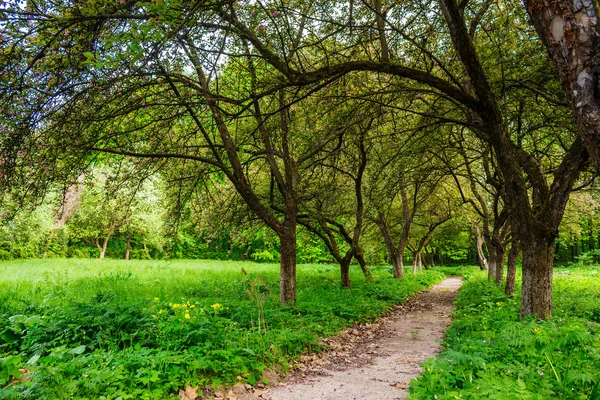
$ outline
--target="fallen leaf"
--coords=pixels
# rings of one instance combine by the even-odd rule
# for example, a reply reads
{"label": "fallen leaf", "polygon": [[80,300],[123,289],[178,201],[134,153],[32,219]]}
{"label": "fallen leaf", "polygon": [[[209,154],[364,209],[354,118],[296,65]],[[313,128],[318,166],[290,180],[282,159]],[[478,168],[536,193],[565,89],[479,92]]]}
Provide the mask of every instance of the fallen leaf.
{"label": "fallen leaf", "polygon": [[188,385],[189,386],[186,386],[185,390],[179,390],[179,395],[181,396],[181,400],[195,400],[199,398],[197,391],[198,387],[194,388]]}
{"label": "fallen leaf", "polygon": [[404,383],[396,382],[396,383],[389,384],[397,389],[402,389],[400,390],[406,389],[407,385]]}
{"label": "fallen leaf", "polygon": [[227,400],[237,400],[237,398],[234,393],[233,391],[229,391],[227,394]]}

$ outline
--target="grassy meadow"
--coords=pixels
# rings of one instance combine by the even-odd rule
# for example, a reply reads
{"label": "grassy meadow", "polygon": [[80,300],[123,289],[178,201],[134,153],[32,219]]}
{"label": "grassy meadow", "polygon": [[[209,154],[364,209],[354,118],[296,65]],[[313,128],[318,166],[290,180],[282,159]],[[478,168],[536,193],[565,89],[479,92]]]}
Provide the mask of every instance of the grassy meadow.
{"label": "grassy meadow", "polygon": [[366,282],[358,269],[352,273],[353,291],[340,288],[338,267],[334,265],[299,265],[297,307],[281,307],[278,303],[278,265],[247,262],[201,261],[68,260],[23,260],[0,262],[0,399],[163,399],[172,397],[185,386],[233,383],[237,381],[253,384],[262,379],[262,371],[267,368],[286,370],[290,359],[308,350],[319,351],[319,338],[331,335],[354,323],[370,320],[380,315],[392,304],[403,302],[408,296],[444,279],[441,271],[428,271],[399,281],[392,278],[389,267],[373,268],[374,282]]}
{"label": "grassy meadow", "polygon": [[541,321],[530,317],[521,322],[519,318],[520,296],[518,287],[514,297],[505,296],[502,289],[487,281],[484,273],[477,273],[467,279],[457,299],[453,322],[445,335],[445,352],[423,364],[424,372],[419,378],[411,383],[411,399],[487,399],[510,400],[533,399],[539,400],[558,399],[600,399],[600,266],[582,267],[573,266],[566,268],[556,268],[554,275],[553,316],[549,321]]}

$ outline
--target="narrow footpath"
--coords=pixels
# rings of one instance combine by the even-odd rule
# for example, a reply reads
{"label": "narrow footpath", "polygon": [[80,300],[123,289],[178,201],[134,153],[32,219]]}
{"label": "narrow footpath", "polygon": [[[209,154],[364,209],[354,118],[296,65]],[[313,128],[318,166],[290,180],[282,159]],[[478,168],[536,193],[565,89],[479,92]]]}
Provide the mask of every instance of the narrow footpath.
{"label": "narrow footpath", "polygon": [[438,341],[443,338],[444,332],[450,322],[450,315],[453,309],[452,302],[462,284],[461,278],[451,277],[434,286],[431,290],[419,294],[411,298],[404,304],[395,307],[384,316],[373,323],[353,327],[326,341],[330,350],[321,354],[303,356],[296,366],[296,370],[277,386],[267,389],[260,397],[270,400],[316,400],[353,399],[386,400],[405,399],[408,394],[406,389],[409,381],[420,374],[420,363],[439,353],[442,349]]}

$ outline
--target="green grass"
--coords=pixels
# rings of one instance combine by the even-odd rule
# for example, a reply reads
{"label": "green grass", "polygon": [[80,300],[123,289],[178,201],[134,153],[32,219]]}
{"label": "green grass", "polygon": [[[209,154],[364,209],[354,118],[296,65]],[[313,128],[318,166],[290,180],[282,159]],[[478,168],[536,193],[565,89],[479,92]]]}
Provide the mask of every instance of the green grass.
{"label": "green grass", "polygon": [[420,377],[411,383],[411,399],[532,399],[600,399],[600,267],[573,267],[555,269],[553,303],[553,318],[546,322],[533,319],[519,320],[520,295],[510,298],[503,294],[503,289],[488,281],[483,274],[477,274],[464,285],[456,301],[455,319],[446,334],[444,352],[423,364],[425,371]]}
{"label": "green grass", "polygon": [[352,271],[353,291],[340,288],[338,267],[328,265],[299,265],[297,307],[281,307],[278,303],[278,265],[245,262],[199,261],[36,260],[0,262],[0,398],[15,399],[163,399],[173,395],[184,386],[232,383],[239,380],[255,385],[265,368],[286,369],[290,359],[306,351],[320,351],[319,338],[332,335],[351,324],[370,320],[382,314],[391,304],[403,302],[409,295],[426,288],[443,278],[442,272],[429,271],[401,280],[392,280],[389,268],[374,268],[374,283],[365,282],[359,271]]}

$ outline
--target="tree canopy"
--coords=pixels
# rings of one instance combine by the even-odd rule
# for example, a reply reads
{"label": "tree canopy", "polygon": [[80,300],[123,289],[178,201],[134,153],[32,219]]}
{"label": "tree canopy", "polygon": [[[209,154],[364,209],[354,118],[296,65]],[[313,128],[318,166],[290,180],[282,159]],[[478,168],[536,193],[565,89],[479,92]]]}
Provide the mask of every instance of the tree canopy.
{"label": "tree canopy", "polygon": [[[320,238],[341,266],[342,281],[350,259],[364,257],[360,241],[368,218],[378,226],[396,270],[394,275],[401,278],[403,251],[408,245],[420,258],[437,227],[447,221],[460,202],[472,203],[474,225],[483,220],[483,234],[498,270],[491,275],[500,280],[504,254],[509,237],[523,249],[523,317],[532,313],[543,319],[552,314],[552,269],[557,233],[573,187],[590,184],[590,175],[598,171],[598,75],[592,46],[598,35],[595,2],[583,3],[575,10],[565,1],[509,3],[446,0],[409,2],[369,1],[189,2],[171,1],[7,1],[0,5],[1,47],[0,93],[4,116],[0,122],[2,206],[8,217],[25,204],[36,204],[58,183],[67,191],[85,171],[102,162],[128,163],[128,172],[120,177],[135,183],[160,174],[183,202],[215,179],[235,190],[249,211],[278,236],[281,258],[281,303],[295,302],[296,228],[299,223]],[[403,220],[397,227],[390,226],[391,217]]]}

